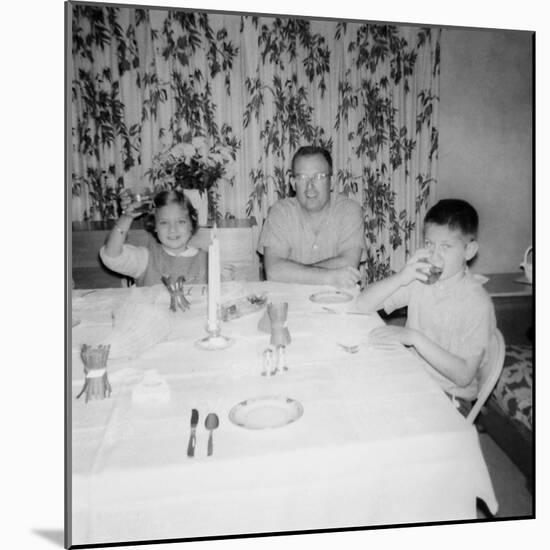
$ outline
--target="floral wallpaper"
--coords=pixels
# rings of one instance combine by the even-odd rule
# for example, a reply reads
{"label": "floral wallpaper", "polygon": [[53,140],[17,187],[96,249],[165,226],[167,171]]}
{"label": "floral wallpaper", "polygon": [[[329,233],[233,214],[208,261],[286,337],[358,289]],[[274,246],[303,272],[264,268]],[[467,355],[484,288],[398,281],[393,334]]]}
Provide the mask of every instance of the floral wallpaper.
{"label": "floral wallpaper", "polygon": [[335,190],[347,194],[363,205],[368,246],[367,275],[371,282],[400,267],[420,237],[420,225],[437,178],[440,29],[340,21],[209,13],[205,12],[71,3],[69,74],[71,86],[71,165],[74,220],[117,217],[117,196],[121,189],[163,183],[197,187],[210,192],[217,216],[238,217],[254,216],[261,225],[274,201],[290,194],[290,160],[298,147],[312,142],[326,146],[332,152]]}

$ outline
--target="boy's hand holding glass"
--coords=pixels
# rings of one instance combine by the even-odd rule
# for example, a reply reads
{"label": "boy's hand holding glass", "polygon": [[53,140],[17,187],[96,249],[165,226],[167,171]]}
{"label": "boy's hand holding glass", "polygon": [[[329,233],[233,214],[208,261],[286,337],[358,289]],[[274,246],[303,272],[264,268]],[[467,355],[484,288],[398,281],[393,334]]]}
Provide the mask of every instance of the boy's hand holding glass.
{"label": "boy's hand holding glass", "polygon": [[428,259],[431,254],[429,250],[425,249],[418,249],[410,258],[399,274],[401,279],[402,285],[406,285],[415,280],[418,280],[427,284],[430,275],[432,266]]}

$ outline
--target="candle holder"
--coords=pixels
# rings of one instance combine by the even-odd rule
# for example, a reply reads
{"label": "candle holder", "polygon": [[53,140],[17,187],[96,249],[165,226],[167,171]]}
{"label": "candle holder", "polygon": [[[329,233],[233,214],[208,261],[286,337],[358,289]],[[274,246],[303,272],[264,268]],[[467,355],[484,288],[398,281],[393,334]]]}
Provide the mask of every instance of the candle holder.
{"label": "candle holder", "polygon": [[196,346],[203,350],[212,351],[224,349],[229,347],[234,343],[234,339],[222,335],[219,320],[218,320],[214,327],[207,324],[206,328],[207,336],[195,342]]}
{"label": "candle holder", "polygon": [[84,364],[85,382],[81,392],[77,395],[77,399],[81,397],[84,392],[86,404],[89,399],[103,399],[110,396],[112,390],[107,375],[107,362],[110,346],[106,345],[91,346],[83,344],[81,348],[81,357]]}

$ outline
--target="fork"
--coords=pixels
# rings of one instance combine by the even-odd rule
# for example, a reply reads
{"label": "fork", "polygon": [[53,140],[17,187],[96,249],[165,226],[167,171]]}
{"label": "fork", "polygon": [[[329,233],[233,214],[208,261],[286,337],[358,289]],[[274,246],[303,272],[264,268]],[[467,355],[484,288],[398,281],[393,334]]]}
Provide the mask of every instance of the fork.
{"label": "fork", "polygon": [[369,313],[358,311],[338,311],[328,307],[322,306],[322,309],[326,312],[331,314],[352,315],[357,315],[368,316],[371,314]]}
{"label": "fork", "polygon": [[358,352],[359,350],[359,346],[357,345],[345,345],[337,342],[338,347],[339,346],[345,351],[351,354],[354,354]]}

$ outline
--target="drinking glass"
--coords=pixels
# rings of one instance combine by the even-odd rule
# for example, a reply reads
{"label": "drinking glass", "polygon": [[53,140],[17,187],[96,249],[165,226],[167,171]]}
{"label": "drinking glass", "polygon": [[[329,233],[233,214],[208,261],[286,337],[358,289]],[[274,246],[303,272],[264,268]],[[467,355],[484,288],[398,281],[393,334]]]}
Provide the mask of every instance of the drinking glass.
{"label": "drinking glass", "polygon": [[427,281],[422,281],[426,284],[430,284],[429,285],[433,284],[438,281],[442,273],[443,270],[444,269],[435,265],[429,261],[424,262],[430,265],[430,269],[429,273],[427,273],[428,278]]}
{"label": "drinking glass", "polygon": [[134,212],[142,214],[148,213],[152,210],[153,206],[154,193],[148,188],[141,189],[137,188],[130,191],[129,192],[132,202],[136,202],[141,203],[134,210]]}

